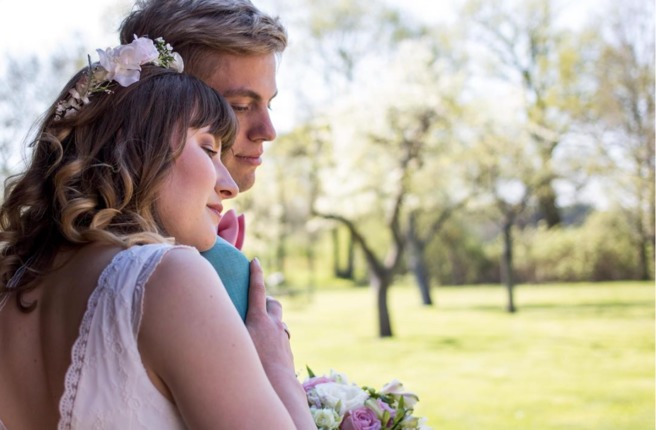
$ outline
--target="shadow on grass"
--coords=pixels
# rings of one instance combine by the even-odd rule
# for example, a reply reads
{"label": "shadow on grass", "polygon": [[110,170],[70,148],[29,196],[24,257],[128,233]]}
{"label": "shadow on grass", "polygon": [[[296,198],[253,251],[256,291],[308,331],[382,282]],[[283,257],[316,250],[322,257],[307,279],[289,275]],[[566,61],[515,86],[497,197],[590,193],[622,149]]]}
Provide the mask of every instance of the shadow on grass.
{"label": "shadow on grass", "polygon": [[[517,313],[524,311],[553,311],[578,312],[582,311],[591,312],[607,312],[615,310],[640,309],[648,310],[653,313],[654,309],[654,303],[647,301],[634,301],[630,302],[574,303],[569,304],[565,303],[522,303],[516,304]],[[462,305],[436,306],[437,311],[478,311],[498,313],[508,313],[505,308],[505,305],[485,304],[474,304],[470,305]]]}

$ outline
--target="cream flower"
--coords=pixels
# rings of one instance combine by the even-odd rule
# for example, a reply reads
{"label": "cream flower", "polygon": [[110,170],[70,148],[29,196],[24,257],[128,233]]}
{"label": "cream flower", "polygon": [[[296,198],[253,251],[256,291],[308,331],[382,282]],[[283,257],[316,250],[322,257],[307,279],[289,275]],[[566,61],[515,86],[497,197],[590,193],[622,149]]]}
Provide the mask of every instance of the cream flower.
{"label": "cream flower", "polygon": [[337,430],[339,427],[341,419],[340,415],[332,409],[326,408],[311,408],[310,410],[316,425],[319,430]]}
{"label": "cream flower", "polygon": [[356,385],[347,385],[339,383],[330,382],[317,385],[315,389],[319,396],[326,405],[337,410],[341,416],[347,411],[362,407],[369,396],[369,394]]}
{"label": "cream flower", "polygon": [[110,87],[111,82],[116,81],[119,85],[126,87],[136,82],[140,79],[141,66],[150,63],[182,73],[184,66],[181,56],[172,50],[172,47],[161,38],[154,40],[144,37],[135,36],[133,41],[129,44],[103,50],[98,49],[99,63],[92,63],[89,57],[89,68],[86,74],[82,76],[66,97],[58,102],[56,106],[55,116],[56,120],[72,116],[85,105],[90,103],[89,97],[95,93],[102,92],[110,93],[114,91]]}
{"label": "cream flower", "polygon": [[141,65],[157,60],[160,55],[152,40],[145,38],[136,38],[133,42],[127,45],[122,45],[115,48],[108,48],[105,50],[98,49],[99,59],[100,64],[107,72],[106,80],[110,81],[113,80],[117,82],[122,86],[126,87],[138,81],[140,77]]}

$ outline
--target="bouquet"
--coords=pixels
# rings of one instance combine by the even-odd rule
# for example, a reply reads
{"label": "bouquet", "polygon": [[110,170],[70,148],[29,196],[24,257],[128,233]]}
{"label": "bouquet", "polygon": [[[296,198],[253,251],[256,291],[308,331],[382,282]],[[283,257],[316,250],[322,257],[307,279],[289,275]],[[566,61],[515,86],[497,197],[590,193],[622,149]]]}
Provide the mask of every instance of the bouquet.
{"label": "bouquet", "polygon": [[393,380],[378,390],[368,387],[350,383],[346,375],[333,371],[328,375],[318,376],[308,367],[308,377],[303,383],[311,412],[318,430],[408,430],[412,429],[421,430],[432,430],[425,423],[425,419],[412,416],[415,404],[419,401],[417,395],[404,390],[402,383],[397,380]]}

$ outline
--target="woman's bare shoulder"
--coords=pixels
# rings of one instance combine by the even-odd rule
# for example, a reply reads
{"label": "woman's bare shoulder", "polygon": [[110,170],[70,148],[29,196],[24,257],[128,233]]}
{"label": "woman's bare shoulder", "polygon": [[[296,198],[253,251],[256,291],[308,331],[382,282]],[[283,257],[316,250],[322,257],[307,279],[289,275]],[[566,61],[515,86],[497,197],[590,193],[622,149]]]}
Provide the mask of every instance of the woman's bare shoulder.
{"label": "woman's bare shoulder", "polygon": [[[148,317],[151,312],[155,318],[160,318],[160,311],[169,314],[172,310],[167,308],[183,305],[187,309],[184,313],[201,313],[226,308],[230,310],[231,303],[223,285],[217,273],[207,260],[201,256],[197,250],[187,247],[173,247],[165,253],[146,284],[144,317]],[[178,314],[170,314],[170,318],[174,317]]]}

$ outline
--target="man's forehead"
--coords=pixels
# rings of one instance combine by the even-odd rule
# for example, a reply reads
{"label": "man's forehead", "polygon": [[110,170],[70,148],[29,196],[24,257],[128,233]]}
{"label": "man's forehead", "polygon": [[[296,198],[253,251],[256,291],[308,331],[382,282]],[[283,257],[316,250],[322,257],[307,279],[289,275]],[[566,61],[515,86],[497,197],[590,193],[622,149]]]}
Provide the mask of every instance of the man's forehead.
{"label": "man's forehead", "polygon": [[273,99],[277,95],[276,70],[276,59],[274,54],[251,56],[242,56],[227,54],[217,55],[211,59],[213,66],[205,82],[225,96],[233,98],[240,97],[267,102]]}

